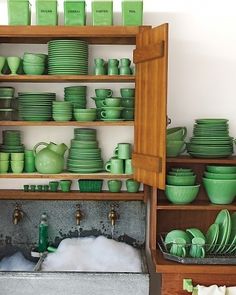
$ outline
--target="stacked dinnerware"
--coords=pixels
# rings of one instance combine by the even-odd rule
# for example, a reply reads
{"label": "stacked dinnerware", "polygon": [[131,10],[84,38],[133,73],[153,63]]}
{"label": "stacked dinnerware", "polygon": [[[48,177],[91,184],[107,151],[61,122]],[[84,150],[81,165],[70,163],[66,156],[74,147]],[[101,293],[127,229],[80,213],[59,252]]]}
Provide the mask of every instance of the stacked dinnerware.
{"label": "stacked dinnerware", "polygon": [[71,146],[69,150],[69,154],[67,162],[67,170],[71,172],[78,173],[94,173],[103,171],[103,161],[101,155],[101,150],[98,143],[96,136],[96,129],[84,128],[74,128],[74,139],[71,140]]}
{"label": "stacked dinnerware", "polygon": [[95,102],[95,103],[97,110],[97,120],[101,120],[102,116],[101,118],[102,107],[104,107],[104,102],[106,98],[108,98],[112,97],[113,93],[114,92],[110,89],[100,88],[99,89],[95,89],[95,97],[91,97]]}
{"label": "stacked dinnerware", "polygon": [[41,75],[45,73],[46,66],[47,60],[47,55],[43,54],[28,53],[24,53],[23,60],[23,69],[25,74],[30,75]]}
{"label": "stacked dinnerware", "polygon": [[24,152],[24,146],[21,142],[21,136],[20,131],[16,130],[4,130],[2,133],[3,142],[2,143],[0,146],[0,150],[1,152],[12,153],[19,153]]}
{"label": "stacked dinnerware", "polygon": [[122,99],[121,100],[121,106],[125,108],[123,109],[122,113],[122,118],[126,120],[134,120],[134,116],[135,98],[135,89],[133,88],[121,88],[120,91]]}
{"label": "stacked dinnerware", "polygon": [[48,74],[53,75],[88,75],[88,45],[85,41],[77,40],[53,40],[48,42]]}
{"label": "stacked dinnerware", "polygon": [[207,195],[211,203],[216,204],[230,204],[234,201],[236,194],[236,166],[221,166],[207,165],[204,173],[203,182]]}
{"label": "stacked dinnerware", "polygon": [[72,118],[72,103],[68,101],[54,101],[53,104],[53,115],[52,115],[54,120],[57,121],[70,121]]}
{"label": "stacked dinnerware", "polygon": [[75,108],[74,111],[74,117],[76,121],[95,121],[97,116],[96,111],[96,109],[94,108],[83,109]]}
{"label": "stacked dinnerware", "polygon": [[18,94],[19,116],[20,116],[22,120],[29,121],[47,121],[51,120],[52,116],[52,103],[55,99],[56,98],[56,94],[54,93],[42,92],[19,92]]}
{"label": "stacked dinnerware", "polygon": [[200,185],[195,183],[196,181],[196,176],[192,169],[188,168],[172,168],[168,173],[166,179],[167,184],[166,185],[165,195],[169,201],[175,204],[187,204],[193,202],[196,198],[199,191]]}
{"label": "stacked dinnerware", "polygon": [[6,87],[2,86],[4,87],[0,87],[0,113],[5,115],[5,119],[6,118],[12,119],[12,115],[14,110],[13,107],[14,95],[15,89],[12,87]]}
{"label": "stacked dinnerware", "polygon": [[74,108],[86,109],[86,96],[87,86],[71,86],[69,87],[65,87],[64,90],[64,100],[72,102]]}
{"label": "stacked dinnerware", "polygon": [[172,128],[168,128],[167,131],[166,149],[167,157],[176,157],[180,155],[181,153],[185,151],[186,147],[185,141],[184,140],[187,134],[187,128],[185,127],[174,127]]}
{"label": "stacked dinnerware", "polygon": [[233,152],[233,138],[229,136],[229,128],[227,119],[220,119],[199,119],[195,120],[195,123],[193,132],[193,136],[190,141],[187,145],[187,150],[190,155],[197,158],[221,158],[230,156]]}

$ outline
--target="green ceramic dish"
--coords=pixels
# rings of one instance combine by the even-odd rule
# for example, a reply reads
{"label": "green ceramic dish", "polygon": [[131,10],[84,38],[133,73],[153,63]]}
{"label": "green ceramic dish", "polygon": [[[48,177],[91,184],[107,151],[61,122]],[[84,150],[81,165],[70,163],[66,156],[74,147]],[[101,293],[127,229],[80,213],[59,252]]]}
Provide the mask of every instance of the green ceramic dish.
{"label": "green ceramic dish", "polygon": [[166,185],[165,194],[168,200],[173,203],[182,205],[183,204],[188,204],[192,202],[196,199],[198,192],[199,192],[200,184],[196,185],[188,186],[180,186],[170,185]]}

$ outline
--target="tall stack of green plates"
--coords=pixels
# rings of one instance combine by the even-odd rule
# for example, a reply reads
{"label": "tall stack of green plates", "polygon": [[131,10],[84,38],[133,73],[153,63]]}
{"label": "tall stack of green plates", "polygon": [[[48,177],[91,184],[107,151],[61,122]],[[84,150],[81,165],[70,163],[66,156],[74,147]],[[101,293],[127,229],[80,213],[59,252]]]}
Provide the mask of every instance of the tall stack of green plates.
{"label": "tall stack of green plates", "polygon": [[75,109],[76,108],[85,109],[86,107],[86,96],[87,86],[72,86],[68,87],[65,87],[64,90],[64,100],[72,102],[72,103]]}
{"label": "tall stack of green plates", "polygon": [[3,141],[1,145],[0,146],[0,151],[3,152],[11,153],[24,152],[24,146],[21,142],[21,134],[19,130],[4,130],[2,133],[2,137]]}
{"label": "tall stack of green plates", "polygon": [[96,137],[96,129],[84,128],[74,128],[74,139],[71,140],[71,146],[69,150],[69,154],[67,162],[67,170],[71,172],[78,173],[94,173],[103,171],[103,161],[101,155],[101,149],[99,148],[99,144]]}
{"label": "tall stack of green plates", "polygon": [[88,75],[88,45],[85,41],[77,40],[53,40],[48,42],[48,74],[53,75]]}
{"label": "tall stack of green plates", "polygon": [[29,121],[48,121],[52,119],[52,103],[56,98],[56,93],[40,92],[19,92],[18,95],[18,101],[19,115],[22,120]]}
{"label": "tall stack of green plates", "polygon": [[190,141],[187,145],[187,150],[190,155],[197,158],[220,158],[227,157],[233,154],[233,138],[229,136],[229,128],[227,119],[216,118],[214,119],[199,119],[195,120],[195,123],[193,131],[193,136]]}

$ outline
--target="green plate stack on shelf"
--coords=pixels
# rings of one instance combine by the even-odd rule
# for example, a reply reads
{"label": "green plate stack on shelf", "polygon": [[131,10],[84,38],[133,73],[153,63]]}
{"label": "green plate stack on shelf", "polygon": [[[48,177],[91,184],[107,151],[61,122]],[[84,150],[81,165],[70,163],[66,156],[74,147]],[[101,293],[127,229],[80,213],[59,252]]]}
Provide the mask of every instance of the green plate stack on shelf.
{"label": "green plate stack on shelf", "polygon": [[74,128],[74,139],[71,140],[71,146],[69,150],[69,154],[67,162],[67,169],[69,172],[80,173],[94,173],[103,171],[103,161],[101,155],[101,150],[98,143],[96,136],[96,129],[84,128]]}
{"label": "green plate stack on shelf", "polygon": [[192,156],[198,158],[220,158],[227,157],[233,154],[233,138],[229,136],[229,128],[227,119],[221,119],[215,118],[217,119],[197,119],[194,126],[193,133],[194,137],[190,138],[190,142],[187,145],[187,152]]}
{"label": "green plate stack on shelf", "polygon": [[2,132],[2,136],[3,140],[2,145],[0,145],[0,150],[1,152],[12,153],[24,152],[24,146],[21,142],[21,134],[19,130],[5,130]]}
{"label": "green plate stack on shelf", "polygon": [[18,95],[18,101],[19,115],[22,120],[29,121],[50,121],[52,118],[52,103],[56,98],[56,93],[40,92],[19,92]]}
{"label": "green plate stack on shelf", "polygon": [[53,40],[48,42],[48,74],[53,75],[88,75],[88,45],[85,41],[77,40]]}
{"label": "green plate stack on shelf", "polygon": [[86,98],[87,86],[71,86],[69,87],[65,87],[64,90],[64,100],[72,102],[73,106],[76,108],[85,109],[86,107]]}

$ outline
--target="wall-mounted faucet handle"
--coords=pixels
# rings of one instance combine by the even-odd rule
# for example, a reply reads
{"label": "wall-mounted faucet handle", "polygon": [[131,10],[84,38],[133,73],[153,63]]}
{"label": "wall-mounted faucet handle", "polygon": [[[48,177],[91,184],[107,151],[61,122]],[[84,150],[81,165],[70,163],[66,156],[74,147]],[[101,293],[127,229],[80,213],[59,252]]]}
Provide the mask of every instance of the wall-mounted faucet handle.
{"label": "wall-mounted faucet handle", "polygon": [[16,204],[15,208],[13,212],[13,224],[16,225],[23,219],[24,213],[19,204]]}
{"label": "wall-mounted faucet handle", "polygon": [[76,205],[77,209],[75,214],[76,220],[76,224],[79,225],[80,225],[80,223],[83,218],[83,214],[80,208],[80,205],[78,204]]}
{"label": "wall-mounted faucet handle", "polygon": [[114,226],[116,222],[116,220],[120,219],[119,218],[119,215],[118,214],[114,208],[114,205],[111,205],[111,209],[108,215],[109,220],[111,221],[112,226]]}

